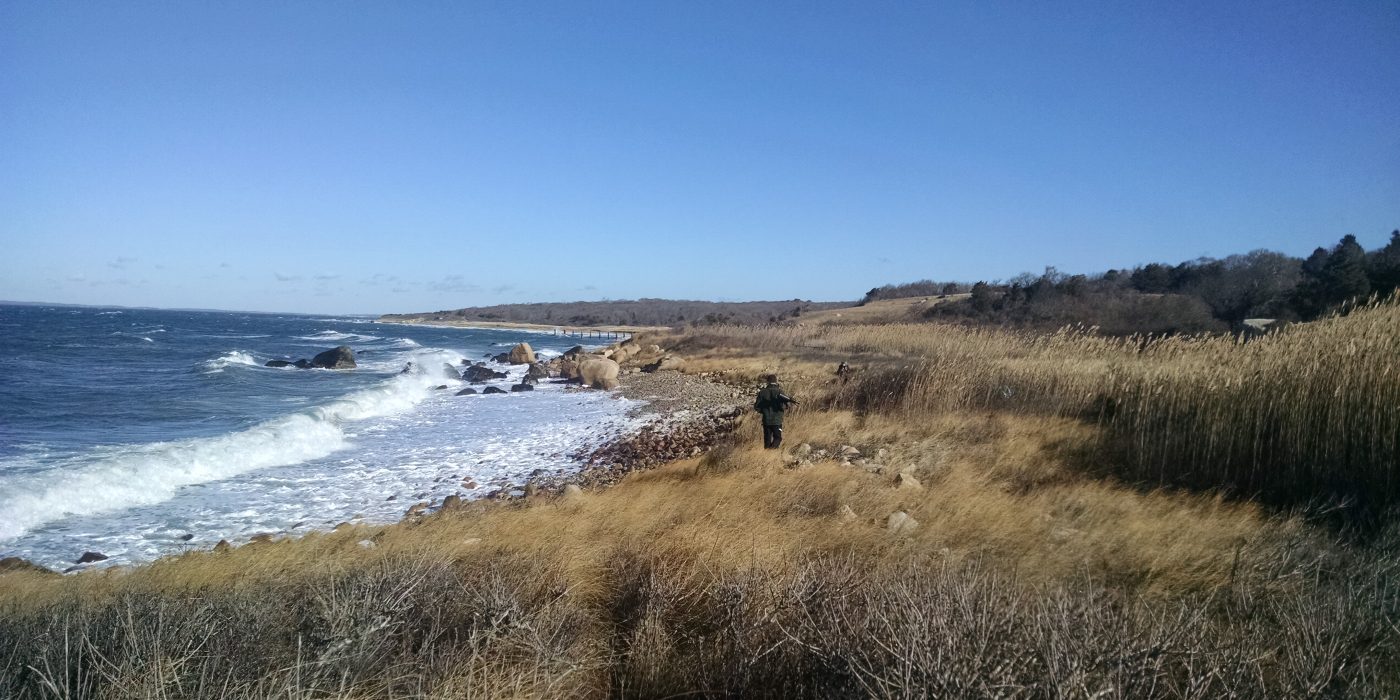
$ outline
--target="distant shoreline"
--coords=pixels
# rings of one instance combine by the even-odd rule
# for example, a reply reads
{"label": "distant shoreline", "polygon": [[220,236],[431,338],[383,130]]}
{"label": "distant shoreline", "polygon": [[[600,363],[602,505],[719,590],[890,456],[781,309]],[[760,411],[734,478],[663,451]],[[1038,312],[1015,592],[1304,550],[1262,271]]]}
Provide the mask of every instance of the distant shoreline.
{"label": "distant shoreline", "polygon": [[592,326],[557,324],[540,324],[521,322],[459,320],[454,319],[429,320],[417,318],[395,318],[391,320],[381,316],[377,321],[379,323],[475,329],[510,329],[563,334],[633,334],[645,332],[670,330],[667,326],[614,325],[602,326]]}

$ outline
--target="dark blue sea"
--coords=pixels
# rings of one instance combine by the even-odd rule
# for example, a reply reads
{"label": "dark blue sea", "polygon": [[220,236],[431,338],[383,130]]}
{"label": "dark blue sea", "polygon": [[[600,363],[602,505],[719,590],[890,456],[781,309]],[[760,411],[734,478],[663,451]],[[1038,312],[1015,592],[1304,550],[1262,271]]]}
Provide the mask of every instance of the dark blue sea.
{"label": "dark blue sea", "polygon": [[[604,392],[578,392],[547,383],[534,392],[503,395],[455,396],[462,384],[444,370],[527,341],[545,358],[574,346],[575,339],[530,331],[447,328],[375,323],[371,319],[242,313],[0,305],[0,556],[19,556],[52,568],[67,569],[86,550],[111,557],[99,565],[134,563],[227,540],[236,543],[258,533],[295,534],[332,527],[342,521],[393,522],[409,505],[458,493],[468,498],[523,480],[537,469],[560,473],[577,468],[569,455],[629,428],[629,402]],[[265,368],[267,360],[307,358],[338,345],[349,345],[358,356],[355,370]],[[496,383],[504,387],[519,380],[524,367],[498,366],[511,376]]]}

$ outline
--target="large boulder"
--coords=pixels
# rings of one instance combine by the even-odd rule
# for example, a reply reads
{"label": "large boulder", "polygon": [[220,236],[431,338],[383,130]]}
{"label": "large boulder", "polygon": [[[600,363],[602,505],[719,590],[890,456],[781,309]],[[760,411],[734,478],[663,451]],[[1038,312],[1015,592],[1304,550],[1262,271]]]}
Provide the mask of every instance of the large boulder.
{"label": "large boulder", "polygon": [[537,362],[531,364],[526,372],[525,379],[535,381],[549,378],[549,369],[543,364]]}
{"label": "large boulder", "polygon": [[509,351],[507,360],[509,364],[515,365],[528,364],[533,364],[537,361],[534,351],[528,343],[520,343],[515,346]]}
{"label": "large boulder", "polygon": [[462,378],[454,366],[449,363],[444,362],[442,366],[444,375],[448,378],[454,380],[459,380]]}
{"label": "large boulder", "polygon": [[484,365],[474,365],[465,369],[460,378],[470,383],[482,383],[493,380],[505,378],[507,374],[503,372],[495,371]]}
{"label": "large boulder", "polygon": [[618,386],[619,367],[618,363],[610,359],[596,357],[585,359],[579,363],[578,373],[580,379],[584,385],[600,389],[612,389]]}
{"label": "large boulder", "polygon": [[588,353],[582,345],[577,345],[564,353],[562,357],[570,359],[576,359]]}
{"label": "large boulder", "polygon": [[503,352],[490,357],[491,360],[499,364],[506,364],[510,363],[510,352]]}
{"label": "large boulder", "polygon": [[578,378],[579,361],[575,358],[578,356],[566,356],[559,362],[559,375],[562,379],[569,380],[573,380]]}
{"label": "large boulder", "polygon": [[350,347],[342,345],[315,355],[310,362],[310,366],[331,369],[356,368],[355,356],[353,351]]}

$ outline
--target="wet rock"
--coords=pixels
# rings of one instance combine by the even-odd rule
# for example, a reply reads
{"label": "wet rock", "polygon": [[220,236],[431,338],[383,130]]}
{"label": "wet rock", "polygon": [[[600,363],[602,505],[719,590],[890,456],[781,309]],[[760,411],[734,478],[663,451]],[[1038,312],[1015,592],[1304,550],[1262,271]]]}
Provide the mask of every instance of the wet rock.
{"label": "wet rock", "polygon": [[270,360],[264,364],[265,367],[280,368],[294,365],[293,361],[281,360]]}
{"label": "wet rock", "polygon": [[387,502],[393,501],[397,500],[397,495],[390,495],[384,500]]}
{"label": "wet rock", "polygon": [[99,552],[91,551],[87,551],[80,556],[75,562],[77,564],[84,564],[102,561],[108,559],[108,556]]}
{"label": "wet rock", "polygon": [[188,542],[194,539],[194,535],[191,533],[186,533],[182,535],[177,539],[186,542]]}
{"label": "wet rock", "polygon": [[479,484],[473,480],[466,480],[462,482],[462,488],[468,490],[474,490],[479,488]]}
{"label": "wet rock", "polygon": [[448,385],[440,385],[433,387],[433,390],[445,390],[449,388]]}
{"label": "wet rock", "polygon": [[461,390],[454,395],[458,396],[469,395],[475,395],[479,392],[474,388],[468,387]]}
{"label": "wet rock", "polygon": [[426,501],[421,501],[408,508],[404,513],[404,517],[409,517],[421,515],[428,509],[430,504]]}
{"label": "wet rock", "polygon": [[888,516],[886,524],[886,529],[893,535],[907,536],[916,530],[919,526],[918,521],[904,511],[896,511]]}
{"label": "wet rock", "polygon": [[453,494],[445,497],[440,507],[443,510],[447,510],[459,507],[462,503],[462,499],[459,495]]}
{"label": "wet rock", "polygon": [[540,380],[549,378],[549,369],[543,364],[536,362],[531,364],[525,375],[526,380]]}
{"label": "wet rock", "polygon": [[316,354],[311,361],[311,366],[329,369],[344,369],[356,367],[354,351],[349,347],[344,345]]}
{"label": "wet rock", "polygon": [[462,375],[462,379],[470,383],[482,383],[493,380],[506,378],[508,375],[504,372],[500,372],[492,369],[484,365],[473,365],[465,370]]}
{"label": "wet rock", "polygon": [[510,391],[515,393],[533,391],[535,388],[533,384],[525,383],[520,384],[511,385]]}
{"label": "wet rock", "polygon": [[488,386],[481,392],[484,394],[504,394],[508,393],[507,391],[495,386]]}
{"label": "wet rock", "polygon": [[442,367],[443,374],[449,379],[456,381],[462,379],[461,374],[457,371],[455,367],[448,363],[443,362]]}

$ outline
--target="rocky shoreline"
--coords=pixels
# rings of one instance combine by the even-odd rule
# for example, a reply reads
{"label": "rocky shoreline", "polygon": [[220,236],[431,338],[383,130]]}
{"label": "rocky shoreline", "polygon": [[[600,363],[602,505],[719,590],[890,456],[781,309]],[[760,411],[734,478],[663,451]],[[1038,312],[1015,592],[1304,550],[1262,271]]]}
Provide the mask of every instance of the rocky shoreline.
{"label": "rocky shoreline", "polygon": [[521,487],[505,488],[487,495],[487,499],[506,500],[513,498],[563,493],[570,485],[585,489],[604,488],[617,482],[631,472],[651,468],[671,461],[700,455],[734,431],[747,403],[745,390],[707,379],[672,370],[644,372],[634,368],[625,373],[617,392],[623,397],[641,402],[635,412],[646,421],[636,430],[616,437],[595,448],[577,452],[569,456],[583,465],[576,474],[540,475]]}

